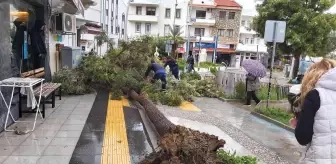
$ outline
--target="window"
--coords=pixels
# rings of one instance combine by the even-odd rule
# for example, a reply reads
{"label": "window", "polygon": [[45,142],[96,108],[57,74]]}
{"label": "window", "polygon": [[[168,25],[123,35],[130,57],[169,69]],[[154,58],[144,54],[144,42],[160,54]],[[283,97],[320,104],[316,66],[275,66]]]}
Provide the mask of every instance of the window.
{"label": "window", "polygon": [[170,8],[166,8],[165,13],[165,18],[170,18],[171,16],[171,9]]}
{"label": "window", "polygon": [[254,38],[251,38],[250,43],[253,44],[254,44]]}
{"label": "window", "polygon": [[218,35],[224,37],[225,35],[225,29],[219,29],[218,31]]}
{"label": "window", "polygon": [[125,21],[125,14],[123,12],[122,17],[122,21]]}
{"label": "window", "polygon": [[180,31],[180,26],[179,25],[175,25],[175,30]]}
{"label": "window", "polygon": [[233,29],[228,29],[226,30],[227,32],[227,37],[233,37]]}
{"label": "window", "polygon": [[109,9],[106,9],[106,16],[109,16]]}
{"label": "window", "polygon": [[164,35],[167,36],[170,34],[170,25],[164,25]]}
{"label": "window", "polygon": [[206,17],[206,11],[196,10],[196,18],[199,19],[205,19]]}
{"label": "window", "polygon": [[219,14],[219,18],[225,20],[226,18],[226,11],[220,11]]}
{"label": "window", "polygon": [[108,29],[108,25],[105,25],[105,30],[107,33]]}
{"label": "window", "polygon": [[124,29],[122,29],[122,35],[124,35]]}
{"label": "window", "polygon": [[142,15],[142,7],[140,6],[136,6],[136,15]]}
{"label": "window", "polygon": [[148,15],[155,16],[156,14],[156,8],[154,7],[147,7],[146,10],[146,15]]}
{"label": "window", "polygon": [[140,33],[141,33],[141,23],[136,23],[135,26],[135,32]]}
{"label": "window", "polygon": [[245,26],[245,20],[242,20],[241,22],[241,26]]}
{"label": "window", "polygon": [[248,44],[249,42],[249,38],[245,38],[245,44]]}
{"label": "window", "polygon": [[113,30],[114,26],[113,28],[113,22],[111,22],[111,34],[113,34]]}
{"label": "window", "polygon": [[204,36],[204,33],[205,29],[203,28],[195,28],[194,35],[197,36]]}
{"label": "window", "polygon": [[147,23],[146,25],[145,23],[145,32],[146,34],[150,34],[151,30],[151,24]]}
{"label": "window", "polygon": [[176,9],[175,18],[181,18],[181,9]]}
{"label": "window", "polygon": [[229,19],[235,19],[235,12],[229,12]]}

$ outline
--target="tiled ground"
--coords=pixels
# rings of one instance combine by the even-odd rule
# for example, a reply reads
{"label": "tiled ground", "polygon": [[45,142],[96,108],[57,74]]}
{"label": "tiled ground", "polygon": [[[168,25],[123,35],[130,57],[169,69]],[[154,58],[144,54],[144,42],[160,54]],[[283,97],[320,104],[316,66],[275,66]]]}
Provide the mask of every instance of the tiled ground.
{"label": "tiled ground", "polygon": [[[7,164],[68,164],[79,138],[96,96],[95,94],[87,94],[89,95],[77,96],[65,96],[60,100],[56,100],[56,107],[52,110],[51,105],[47,105],[46,113],[46,117],[43,121],[39,118],[35,131],[25,135],[17,135],[12,132],[2,132],[0,135],[0,163]],[[33,114],[27,114],[19,120],[33,120],[35,115]],[[20,124],[10,126],[13,128],[18,125],[19,127],[26,126],[31,127],[32,124],[28,123],[18,123]]]}

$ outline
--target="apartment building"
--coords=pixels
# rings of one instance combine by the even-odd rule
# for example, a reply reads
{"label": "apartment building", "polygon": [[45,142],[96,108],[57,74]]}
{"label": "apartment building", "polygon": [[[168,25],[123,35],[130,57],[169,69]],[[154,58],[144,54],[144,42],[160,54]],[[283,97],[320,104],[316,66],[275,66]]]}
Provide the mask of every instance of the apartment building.
{"label": "apartment building", "polygon": [[255,2],[251,1],[247,3],[243,2],[243,0],[238,0],[238,2],[242,1],[241,3],[243,6],[240,30],[239,43],[236,48],[236,62],[235,66],[240,67],[243,60],[248,59],[250,59],[259,60],[266,65],[267,65],[268,60],[268,56],[267,47],[263,38],[261,38],[259,34],[255,31],[251,29],[251,25],[253,21],[253,19],[257,14],[257,12],[255,8],[256,5],[261,3],[263,2],[259,0],[253,1]]}
{"label": "apartment building", "polygon": [[174,27],[179,28],[182,33],[181,36],[185,36],[186,28],[187,9],[188,4],[188,0],[133,0],[129,2],[128,13],[128,37],[132,38],[144,35],[157,36],[166,36],[170,35],[170,28]]}
{"label": "apartment building", "polygon": [[189,44],[188,48],[189,53],[195,54],[199,54],[199,62],[207,61],[212,62],[210,61],[220,62],[218,63],[224,62],[230,65],[234,61],[235,53],[235,49],[238,43],[239,39],[239,30],[241,15],[241,11],[242,7],[234,1],[228,0],[214,0],[216,1],[208,0],[192,0],[189,4],[189,9],[190,13],[189,17],[190,21],[189,26]]}

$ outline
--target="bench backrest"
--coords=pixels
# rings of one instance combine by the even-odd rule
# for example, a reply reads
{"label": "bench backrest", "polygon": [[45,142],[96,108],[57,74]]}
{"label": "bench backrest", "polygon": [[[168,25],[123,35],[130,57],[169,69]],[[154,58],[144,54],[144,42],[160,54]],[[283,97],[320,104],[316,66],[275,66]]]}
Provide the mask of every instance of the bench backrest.
{"label": "bench backrest", "polygon": [[44,76],[45,75],[44,68],[44,67],[42,67],[40,68],[26,72],[21,73],[21,77],[28,78],[26,77],[35,78],[40,78]]}

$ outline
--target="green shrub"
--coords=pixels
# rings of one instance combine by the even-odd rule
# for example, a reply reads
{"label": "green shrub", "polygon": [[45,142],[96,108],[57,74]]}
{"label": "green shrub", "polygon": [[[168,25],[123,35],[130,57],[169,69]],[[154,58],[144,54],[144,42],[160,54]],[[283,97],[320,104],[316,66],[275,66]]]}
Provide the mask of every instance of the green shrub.
{"label": "green shrub", "polygon": [[256,108],[255,111],[259,113],[269,117],[278,121],[284,124],[289,125],[289,120],[295,116],[292,114],[291,114],[285,110],[278,108],[263,108],[259,107],[261,108]]}
{"label": "green shrub", "polygon": [[209,62],[200,62],[200,67],[203,68],[217,67],[221,65],[215,63]]}
{"label": "green shrub", "polygon": [[186,61],[182,59],[177,59],[177,61],[179,68],[180,71],[183,72],[187,65]]}
{"label": "green shrub", "polygon": [[56,83],[61,83],[62,85],[62,92],[67,94],[71,94],[78,95],[89,93],[93,90],[87,85],[88,80],[87,75],[76,69],[72,69],[64,68],[54,74],[53,79],[52,81]]}
{"label": "green shrub", "polygon": [[191,81],[192,80],[201,80],[201,77],[198,73],[194,72],[192,73],[182,73],[180,74],[181,80]]}
{"label": "green shrub", "polygon": [[179,95],[179,93],[177,91],[169,90],[167,92],[163,92],[161,93],[159,98],[161,103],[164,105],[173,106],[177,106],[181,105],[182,101],[183,101],[183,97]]}
{"label": "green shrub", "polygon": [[112,96],[111,95],[112,100],[121,100],[123,95],[123,92],[119,89],[113,89],[115,90],[111,90],[111,94]]}
{"label": "green shrub", "polygon": [[225,164],[257,164],[257,160],[256,157],[248,156],[237,156],[235,151],[234,153],[226,152],[222,149],[217,151],[217,156],[220,161]]}
{"label": "green shrub", "polygon": [[217,75],[217,73],[219,69],[219,67],[212,67],[211,66],[210,71],[213,75]]}

